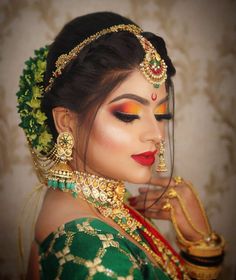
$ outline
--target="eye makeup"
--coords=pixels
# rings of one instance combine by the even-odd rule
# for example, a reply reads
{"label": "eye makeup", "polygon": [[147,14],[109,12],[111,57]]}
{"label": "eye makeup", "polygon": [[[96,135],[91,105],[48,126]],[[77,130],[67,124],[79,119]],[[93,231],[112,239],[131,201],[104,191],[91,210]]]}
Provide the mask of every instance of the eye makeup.
{"label": "eye makeup", "polygon": [[141,111],[141,106],[135,102],[129,101],[121,104],[115,105],[111,107],[111,111],[112,113],[117,112],[124,113],[122,114],[138,115]]}
{"label": "eye makeup", "polygon": [[[111,114],[115,116],[118,119],[124,122],[129,123],[137,119],[140,119],[140,114],[142,110],[142,105],[132,101],[127,101],[117,105],[113,105],[110,109]],[[168,111],[168,100],[164,99],[155,109],[154,112],[155,117],[157,121],[168,120],[172,118],[172,116]]]}
{"label": "eye makeup", "polygon": [[124,122],[129,123],[130,123],[136,119],[140,119],[139,114],[141,111],[141,105],[138,104],[132,101],[128,101],[121,104],[115,105],[111,107],[111,113],[118,119]]}
{"label": "eye makeup", "polygon": [[155,110],[155,117],[157,121],[168,120],[172,119],[173,115],[169,112],[168,103],[168,101],[166,101],[162,103],[157,106]]}
{"label": "eye makeup", "polygon": [[157,106],[154,113],[157,114],[167,114],[168,112],[168,105],[167,107],[168,103],[166,102],[163,103]]}

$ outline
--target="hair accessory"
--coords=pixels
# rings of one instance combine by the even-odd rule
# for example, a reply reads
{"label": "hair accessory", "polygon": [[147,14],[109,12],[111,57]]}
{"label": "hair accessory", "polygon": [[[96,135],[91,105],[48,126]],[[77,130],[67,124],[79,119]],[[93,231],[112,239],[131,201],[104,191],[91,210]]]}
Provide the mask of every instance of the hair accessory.
{"label": "hair accessory", "polygon": [[144,49],[145,53],[145,57],[143,61],[140,65],[140,69],[146,78],[155,88],[159,88],[162,83],[166,80],[167,76],[167,66],[164,61],[157,52],[153,46],[150,41],[148,41],[145,37],[138,35],[137,37],[139,38],[140,42]]}
{"label": "hair accessory", "polygon": [[159,172],[165,172],[167,171],[167,167],[165,162],[165,158],[164,153],[165,155],[165,146],[164,148],[165,143],[162,139],[159,144],[159,155],[158,153],[159,160],[158,165],[156,171]]}
{"label": "hair accessory", "polygon": [[26,67],[23,71],[23,73],[20,78],[19,87],[19,91],[17,92],[18,104],[18,111],[20,115],[21,121],[19,126],[22,127],[26,135],[28,142],[32,149],[35,149],[36,152],[45,154],[50,151],[53,147],[53,138],[48,126],[47,127],[46,121],[47,117],[41,110],[41,102],[43,95],[44,91],[43,84],[43,80],[46,67],[46,59],[48,52],[48,46],[35,51],[35,57],[28,59],[25,63]]}
{"label": "hair accessory", "polygon": [[115,25],[108,28],[102,30],[90,36],[83,41],[74,48],[67,54],[63,54],[57,59],[56,64],[56,70],[52,73],[52,77],[49,79],[49,83],[45,90],[47,92],[51,89],[56,78],[61,75],[64,69],[72,60],[76,58],[83,48],[92,42],[105,35],[111,33],[122,31],[126,31],[134,34],[139,41],[143,48],[145,52],[145,56],[143,61],[140,65],[140,69],[149,82],[153,84],[157,88],[166,80],[167,76],[166,71],[167,73],[167,67],[164,61],[157,52],[151,43],[151,42],[141,35],[142,29],[135,25],[129,24],[130,25],[121,24],[119,25]]}
{"label": "hair accessory", "polygon": [[57,142],[56,146],[55,144],[54,161],[54,166],[51,167],[48,176],[48,185],[49,187],[58,188],[62,190],[69,190],[69,189],[73,190],[75,186],[75,177],[74,173],[68,163],[66,163],[72,160],[72,151],[74,144],[74,140],[72,134],[68,132],[63,132],[58,135]]}

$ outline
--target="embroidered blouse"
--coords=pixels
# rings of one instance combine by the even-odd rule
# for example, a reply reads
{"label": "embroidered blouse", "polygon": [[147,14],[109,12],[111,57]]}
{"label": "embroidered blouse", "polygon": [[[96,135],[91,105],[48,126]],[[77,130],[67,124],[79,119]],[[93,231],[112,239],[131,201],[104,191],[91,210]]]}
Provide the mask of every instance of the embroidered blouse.
{"label": "embroidered blouse", "polygon": [[138,247],[112,227],[99,219],[93,218],[80,218],[67,223],[61,226],[47,237],[39,247],[40,261],[40,271],[41,279],[46,280],[54,279],[59,280],[59,279],[102,280],[114,279],[121,280],[156,280],[154,279],[166,280],[170,279],[166,273],[160,268],[156,266],[149,260],[144,252]]}

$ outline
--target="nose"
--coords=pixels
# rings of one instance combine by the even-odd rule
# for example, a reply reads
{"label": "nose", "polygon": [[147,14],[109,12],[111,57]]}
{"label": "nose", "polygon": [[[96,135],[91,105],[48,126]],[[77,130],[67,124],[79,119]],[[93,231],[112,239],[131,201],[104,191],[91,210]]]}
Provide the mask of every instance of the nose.
{"label": "nose", "polygon": [[144,126],[144,128],[140,136],[140,140],[143,142],[153,142],[154,144],[155,145],[159,143],[160,143],[160,141],[164,139],[165,135],[165,124],[162,122],[158,121],[154,118],[150,119],[149,120]]}

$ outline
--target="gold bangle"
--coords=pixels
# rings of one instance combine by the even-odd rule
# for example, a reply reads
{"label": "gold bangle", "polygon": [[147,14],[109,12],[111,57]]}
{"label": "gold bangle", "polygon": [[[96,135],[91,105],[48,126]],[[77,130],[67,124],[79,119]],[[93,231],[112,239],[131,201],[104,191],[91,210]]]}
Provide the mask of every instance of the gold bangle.
{"label": "gold bangle", "polygon": [[195,279],[204,280],[208,280],[217,279],[221,271],[222,267],[221,265],[217,266],[212,266],[208,267],[196,265],[191,263],[186,260],[184,260],[185,262],[185,269],[189,276]]}
{"label": "gold bangle", "polygon": [[177,237],[177,244],[181,250],[190,255],[200,257],[210,257],[219,256],[223,254],[225,245],[225,241],[223,237],[213,232],[212,232],[209,238],[208,239],[204,239],[194,242],[189,242],[191,241],[186,242],[182,239]]}

